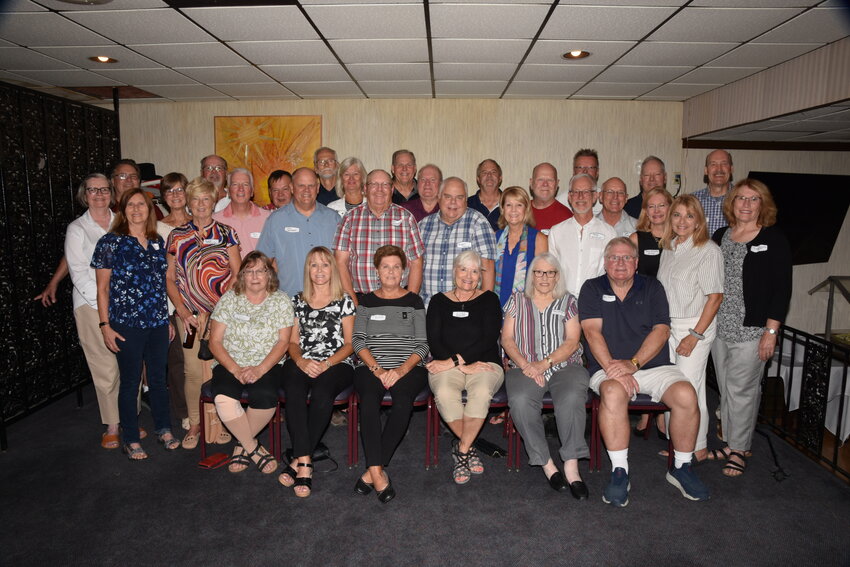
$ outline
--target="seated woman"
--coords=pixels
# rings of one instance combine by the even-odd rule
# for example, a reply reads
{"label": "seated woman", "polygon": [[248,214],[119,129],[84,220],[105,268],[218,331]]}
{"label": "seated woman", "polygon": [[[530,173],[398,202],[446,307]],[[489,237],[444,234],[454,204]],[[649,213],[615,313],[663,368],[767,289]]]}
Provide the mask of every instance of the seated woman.
{"label": "seated woman", "polygon": [[[453,267],[454,287],[452,291],[437,294],[430,301],[427,313],[427,333],[429,345],[434,359],[426,365],[429,372],[429,382],[439,412],[457,438],[453,443],[452,454],[454,465],[452,474],[455,484],[466,484],[473,474],[481,474],[485,469],[473,446],[486,418],[492,396],[503,382],[504,373],[500,364],[499,335],[502,319],[499,297],[493,292],[480,290],[481,278],[481,258],[475,251],[464,251],[455,258]],[[461,403],[464,389],[467,393],[467,404]]]}
{"label": "seated woman", "polygon": [[[251,251],[243,260],[232,289],[224,293],[212,312],[209,347],[215,357],[211,385],[216,409],[223,423],[238,441],[229,465],[229,472],[236,473],[243,471],[253,462],[262,473],[270,474],[276,470],[277,462],[259,443],[256,437],[272,418],[278,405],[278,392],[282,371],[281,363],[289,343],[293,320],[293,308],[288,296],[278,289],[278,279],[270,259],[258,251]],[[249,410],[244,411],[240,402],[243,390],[247,391]]]}
{"label": "seated woman", "polygon": [[[584,436],[586,418],[585,405],[590,376],[582,364],[581,332],[576,298],[567,292],[560,273],[560,263],[550,252],[536,256],[531,264],[524,293],[515,293],[508,302],[501,336],[503,349],[510,359],[510,367],[505,378],[511,416],[525,444],[531,466],[542,466],[551,487],[557,491],[569,489],[574,498],[581,500],[588,498],[588,490],[578,471],[578,459],[590,456]],[[560,472],[550,456],[541,413],[542,399],[547,390],[551,394],[561,446],[560,456],[564,463],[564,475]]]}
{"label": "seated woman", "polygon": [[290,359],[284,364],[283,385],[286,396],[286,421],[293,447],[293,461],[279,477],[280,483],[287,487],[294,486],[296,497],[308,497],[312,492],[312,456],[330,421],[335,397],[353,382],[352,339],[355,309],[352,298],[343,291],[337,266],[330,249],[320,246],[309,251],[305,264],[303,291],[295,296],[293,301],[296,318],[289,346]]}
{"label": "seated woman", "polygon": [[[363,364],[355,370],[354,385],[360,400],[360,429],[367,469],[355,484],[355,492],[366,496],[374,488],[380,501],[386,503],[395,497],[395,491],[385,470],[408,427],[414,400],[427,384],[427,372],[422,364],[428,353],[424,304],[419,296],[401,287],[401,280],[408,261],[405,254],[398,246],[386,245],[377,249],[373,261],[379,276],[380,288],[363,296],[357,309],[353,337],[353,348]],[[392,409],[382,431],[380,412],[381,402],[387,390],[391,391],[393,403]]]}

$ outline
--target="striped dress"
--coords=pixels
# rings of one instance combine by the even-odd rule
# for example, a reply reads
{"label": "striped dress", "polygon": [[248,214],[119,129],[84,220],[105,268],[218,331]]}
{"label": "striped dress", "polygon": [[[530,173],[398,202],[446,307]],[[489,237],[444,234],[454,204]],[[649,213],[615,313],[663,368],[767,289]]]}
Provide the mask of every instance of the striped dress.
{"label": "striped dress", "polygon": [[397,299],[383,299],[372,293],[363,296],[357,309],[352,342],[355,354],[367,348],[382,369],[393,369],[399,367],[414,353],[420,357],[420,365],[428,355],[429,349],[426,332],[426,314],[421,297],[411,292]]}

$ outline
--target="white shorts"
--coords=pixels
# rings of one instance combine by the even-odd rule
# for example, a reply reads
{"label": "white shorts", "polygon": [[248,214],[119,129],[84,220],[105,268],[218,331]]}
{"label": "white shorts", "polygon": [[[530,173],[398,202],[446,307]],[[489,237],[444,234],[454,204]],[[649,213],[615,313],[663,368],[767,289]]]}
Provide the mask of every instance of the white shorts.
{"label": "white shorts", "polygon": [[[639,385],[639,393],[650,395],[653,402],[659,402],[669,386],[676,382],[682,381],[689,382],[688,378],[674,365],[665,365],[645,370],[640,370],[634,373],[634,377]],[[595,393],[599,394],[599,388],[602,382],[606,380],[607,376],[604,370],[600,370],[593,374],[590,380],[589,386]]]}

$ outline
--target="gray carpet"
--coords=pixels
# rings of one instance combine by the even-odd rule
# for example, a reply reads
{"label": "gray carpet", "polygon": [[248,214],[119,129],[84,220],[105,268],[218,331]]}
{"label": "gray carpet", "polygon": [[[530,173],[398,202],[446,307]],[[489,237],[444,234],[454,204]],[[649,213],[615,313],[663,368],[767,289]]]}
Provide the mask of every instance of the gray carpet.
{"label": "gray carpet", "polygon": [[[10,450],[0,455],[0,565],[367,565],[371,566],[428,565],[625,565],[850,565],[850,488],[782,442],[772,438],[783,467],[791,476],[777,483],[771,473],[773,464],[765,437],[757,435],[747,473],[737,480],[724,477],[716,463],[697,468],[713,495],[708,503],[686,501],[664,478],[666,461],[655,453],[665,445],[660,440],[633,439],[630,456],[632,490],[628,508],[614,509],[600,500],[609,475],[607,456],[601,473],[589,473],[587,460],[580,465],[591,492],[590,501],[578,502],[549,488],[540,469],[524,465],[519,472],[507,472],[504,459],[485,459],[486,473],[462,487],[450,482],[449,438],[441,438],[439,468],[424,470],[424,412],[414,412],[411,429],[388,469],[399,495],[387,505],[352,492],[359,470],[345,467],[345,427],[331,428],[324,438],[341,467],[330,473],[328,461],[317,463],[313,496],[303,501],[277,483],[276,475],[266,476],[253,469],[238,474],[197,468],[198,451],[167,453],[150,437],[143,442],[151,457],[145,462],[130,462],[118,452],[99,448],[100,425],[92,388],[88,387],[80,409],[71,395],[9,427]],[[487,425],[484,437],[505,446],[498,427]],[[143,410],[142,424],[152,430],[150,415]]]}

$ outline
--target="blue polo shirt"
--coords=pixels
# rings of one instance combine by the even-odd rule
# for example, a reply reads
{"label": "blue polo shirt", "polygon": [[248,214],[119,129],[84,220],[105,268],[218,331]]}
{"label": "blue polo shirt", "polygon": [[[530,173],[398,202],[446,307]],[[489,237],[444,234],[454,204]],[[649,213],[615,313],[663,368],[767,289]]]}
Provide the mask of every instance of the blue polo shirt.
{"label": "blue polo shirt", "polygon": [[[622,302],[614,293],[606,274],[586,281],[581,288],[578,305],[580,320],[602,318],[602,333],[612,357],[619,360],[630,360],[639,349],[656,324],[670,325],[669,307],[665,291],[661,283],[654,279],[635,273],[632,287]],[[666,344],[655,357],[642,366],[642,370],[670,364],[669,351]],[[588,359],[588,369],[591,375],[602,368],[588,347],[585,351]]]}
{"label": "blue polo shirt", "polygon": [[489,222],[494,231],[499,231],[498,222],[500,215],[500,207],[496,206],[492,212],[480,201],[480,190],[475,194],[468,198],[467,205],[470,208],[481,212]]}

